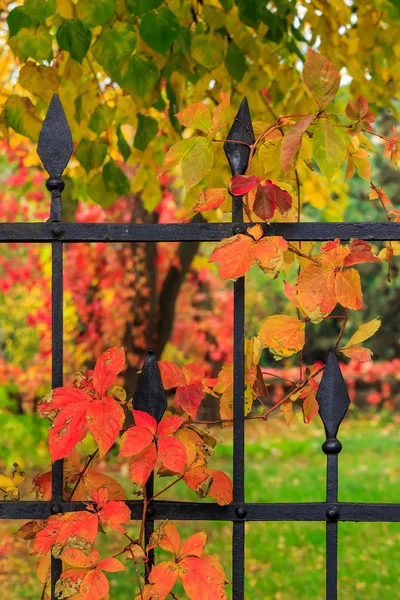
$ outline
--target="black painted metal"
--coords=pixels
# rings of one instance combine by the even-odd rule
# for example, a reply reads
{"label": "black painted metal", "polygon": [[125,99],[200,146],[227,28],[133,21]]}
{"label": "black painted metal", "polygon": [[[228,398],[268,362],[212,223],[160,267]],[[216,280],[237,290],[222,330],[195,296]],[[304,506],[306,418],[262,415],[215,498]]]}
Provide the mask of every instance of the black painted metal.
{"label": "black painted metal", "polygon": [[[338,501],[338,455],[342,448],[336,434],[349,406],[349,398],[334,350],[329,353],[317,397],[326,434],[323,450],[327,456],[326,502],[308,503],[245,503],[244,471],[245,457],[243,404],[244,386],[244,341],[245,281],[241,277],[234,285],[234,451],[233,455],[234,503],[224,507],[209,502],[166,502],[155,500],[149,508],[146,523],[147,540],[153,529],[155,520],[176,520],[225,521],[233,523],[233,600],[245,599],[244,576],[245,522],[312,521],[326,523],[326,600],[337,600],[337,551],[338,523],[346,521],[361,522],[400,522],[400,504],[342,503]],[[242,222],[242,197],[232,198],[233,223],[194,223],[161,225],[61,223],[61,195],[64,185],[61,176],[72,153],[71,135],[59,98],[54,96],[40,134],[38,152],[50,177],[46,185],[52,197],[49,223],[0,223],[0,243],[15,242],[50,242],[52,246],[52,370],[53,388],[62,385],[63,375],[63,279],[62,264],[63,244],[70,242],[213,241],[246,231],[248,225]],[[400,240],[400,227],[398,223],[277,223],[262,225],[267,235],[282,235],[288,240],[299,241],[361,238],[365,240]],[[62,462],[58,460],[53,466],[52,502],[0,502],[0,519],[45,519],[54,513],[84,510],[85,503],[64,501]],[[230,131],[224,147],[233,174],[245,174],[254,137],[248,105],[244,99]],[[155,357],[150,352],[145,361],[133,402],[135,409],[149,411],[159,422],[166,408],[166,399]],[[142,502],[129,500],[133,520],[142,519]],[[52,559],[52,594],[61,569],[60,561]],[[153,478],[147,487],[147,496],[153,496]]]}
{"label": "black painted metal", "polygon": [[[159,422],[162,418],[167,407],[167,398],[162,383],[161,375],[159,369],[156,358],[153,351],[149,351],[146,357],[133,399],[133,405],[134,409],[144,411],[150,414]],[[145,544],[148,545],[150,537],[154,530],[153,506],[150,506],[147,511],[145,523]],[[148,500],[154,496],[154,473],[152,473],[146,485],[146,496]],[[150,550],[148,558],[150,565],[154,563],[154,550]]]}

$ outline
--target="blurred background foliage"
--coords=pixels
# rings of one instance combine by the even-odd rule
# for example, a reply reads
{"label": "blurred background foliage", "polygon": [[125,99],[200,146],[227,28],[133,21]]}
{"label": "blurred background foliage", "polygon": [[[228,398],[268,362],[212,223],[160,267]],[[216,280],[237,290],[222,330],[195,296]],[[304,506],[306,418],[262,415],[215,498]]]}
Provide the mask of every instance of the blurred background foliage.
{"label": "blurred background foliage", "polygon": [[[179,173],[158,177],[165,151],[184,134],[174,114],[196,101],[217,105],[221,89],[230,96],[233,117],[244,95],[248,97],[254,121],[273,122],[276,116],[307,112],[311,99],[300,78],[307,45],[317,49],[339,69],[343,80],[338,100],[341,105],[363,93],[376,117],[376,131],[389,136],[398,117],[400,39],[398,35],[400,11],[395,0],[276,1],[246,0],[37,0],[15,1],[0,0],[0,221],[45,221],[49,213],[49,198],[45,188],[45,177],[35,152],[38,134],[52,94],[59,93],[72,131],[76,151],[67,170],[63,203],[64,219],[85,222],[184,222],[201,189],[226,186],[230,174],[221,147],[217,143],[214,167],[204,181],[185,193]],[[65,250],[65,379],[68,384],[74,372],[88,365],[106,348],[119,343],[126,347],[129,366],[122,381],[131,396],[145,352],[152,346],[163,360],[204,363],[210,375],[216,376],[223,364],[232,362],[232,285],[221,282],[214,266],[209,264],[210,244],[68,244]],[[0,469],[8,470],[16,460],[33,474],[49,465],[46,443],[47,425],[35,416],[36,401],[51,387],[51,341],[50,248],[44,245],[7,244],[0,247]],[[351,326],[355,328],[380,314],[383,324],[371,343],[375,363],[343,366],[356,406],[362,407],[364,417],[353,406],[346,436],[351,449],[344,488],[353,502],[366,481],[365,501],[378,489],[379,501],[397,501],[399,488],[397,414],[400,375],[399,268],[395,257],[389,285],[385,265],[367,264],[360,267],[364,293],[364,309],[352,317]],[[323,532],[285,525],[276,530],[271,525],[261,534],[249,531],[248,591],[253,599],[322,598]],[[282,490],[281,501],[298,500],[299,487],[310,490],[309,500],[322,499],[323,476],[314,477],[322,433],[318,424],[303,430],[299,413],[293,426],[287,431],[275,420],[248,434],[248,490],[251,495],[264,480],[263,496],[254,501],[272,500],[271,490]],[[385,221],[385,213],[369,198],[369,186],[356,175],[345,183],[343,173],[328,184],[316,170],[302,183],[303,221]],[[342,575],[342,598],[365,598],[384,598],[378,579],[393,598],[400,597],[398,573],[390,567],[393,557],[392,540],[399,540],[398,527],[381,525],[375,529],[379,558],[374,549],[342,558],[354,574],[355,582]],[[289,309],[278,280],[269,280],[254,268],[247,277],[246,335],[255,335],[263,318]],[[383,187],[394,205],[400,206],[400,176],[383,156],[383,144],[371,146],[373,181]],[[306,363],[321,360],[338,335],[339,325],[334,318],[307,330]],[[38,598],[30,587],[31,569],[23,568],[21,581],[0,576],[6,598]],[[289,378],[297,359],[276,363],[266,351],[261,359],[264,370]],[[227,556],[227,532],[223,525],[212,534],[211,550]],[[272,403],[285,385],[275,377],[266,375]],[[227,454],[219,457],[223,469],[229,470],[231,451],[230,433],[223,434]],[[10,552],[10,539],[5,532],[0,551],[1,566]],[[230,215],[217,210],[204,215],[210,220],[230,220]],[[115,597],[122,599],[127,592],[122,583],[115,583]],[[371,559],[380,571],[376,577],[364,571]],[[26,564],[25,556],[4,570],[16,571]],[[357,534],[349,531],[344,539],[348,548]],[[298,471],[303,467],[308,475],[298,483]],[[366,452],[367,459],[350,465]]]}

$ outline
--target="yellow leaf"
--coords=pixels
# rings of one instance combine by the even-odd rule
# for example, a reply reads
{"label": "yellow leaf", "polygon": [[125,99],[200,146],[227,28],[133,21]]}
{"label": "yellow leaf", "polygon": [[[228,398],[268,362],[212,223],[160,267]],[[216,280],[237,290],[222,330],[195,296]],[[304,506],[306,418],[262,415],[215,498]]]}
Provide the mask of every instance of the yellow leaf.
{"label": "yellow leaf", "polygon": [[268,347],[276,360],[293,355],[301,350],[305,343],[305,323],[301,321],[297,318],[286,315],[275,315],[268,318],[263,322],[259,333],[259,337],[263,342],[265,347]]}
{"label": "yellow leaf", "polygon": [[358,345],[373,336],[380,327],[381,323],[380,316],[360,326],[347,343],[342,349],[343,350]]}

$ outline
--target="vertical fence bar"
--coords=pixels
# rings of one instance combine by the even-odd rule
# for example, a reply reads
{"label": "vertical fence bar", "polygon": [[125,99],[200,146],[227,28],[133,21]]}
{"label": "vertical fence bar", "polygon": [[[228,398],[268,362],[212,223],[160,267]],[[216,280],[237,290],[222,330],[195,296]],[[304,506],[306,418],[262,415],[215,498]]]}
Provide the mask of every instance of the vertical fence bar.
{"label": "vertical fence bar", "polygon": [[[241,277],[234,284],[234,316],[233,339],[234,383],[233,411],[234,415],[233,430],[233,503],[241,504],[245,502],[245,456],[244,403],[245,373],[244,355],[245,317],[245,278]],[[246,173],[250,155],[250,146],[255,141],[247,99],[244,97],[224,145],[224,149],[233,175]],[[237,521],[233,521],[232,560],[232,568],[233,600],[243,600],[245,593],[245,583],[244,579],[245,565],[245,526],[246,508],[239,506],[236,511]],[[233,222],[243,223],[243,196],[232,197],[232,218]],[[234,144],[235,140],[242,143]]]}
{"label": "vertical fence bar", "polygon": [[[156,358],[153,352],[149,351],[146,357],[133,399],[133,409],[140,410],[148,413],[154,417],[158,424],[162,418],[167,407],[167,401],[165,392],[163,387],[162,380]],[[147,509],[144,532],[145,534],[145,546],[149,543],[150,537],[154,530],[154,511],[151,505]],[[154,473],[152,473],[146,484],[146,496],[148,500],[154,496]],[[154,561],[154,550],[150,550],[149,555],[149,567]]]}
{"label": "vertical fence bar", "polygon": [[[39,138],[37,151],[44,166],[49,175],[46,186],[51,194],[50,216],[49,221],[53,223],[52,230],[54,237],[52,244],[52,388],[63,386],[63,244],[61,240],[63,233],[62,227],[58,223],[62,217],[61,195],[65,185],[61,176],[71,157],[73,150],[73,145],[71,133],[59,98],[57,94],[52,97],[47,114],[42,126]],[[52,466],[52,512],[55,514],[62,511],[63,491],[63,459],[56,461]],[[51,557],[51,598],[55,599],[55,587],[62,571],[62,561]]]}
{"label": "vertical fence bar", "polygon": [[337,438],[338,430],[350,404],[347,388],[340,369],[336,353],[333,349],[328,355],[326,364],[317,395],[320,416],[325,427],[326,440],[322,446],[322,450],[327,456],[326,503],[327,501],[326,519],[326,600],[338,600],[338,528],[339,510],[337,505],[338,499],[338,456],[343,446]]}
{"label": "vertical fence bar", "polygon": [[[62,386],[63,382],[63,244],[59,241],[53,241],[52,244],[52,386],[53,388]],[[52,468],[52,499],[54,512],[58,512],[56,503],[63,500],[63,458],[53,463]],[[51,558],[51,599],[55,598],[55,585],[61,574],[62,570],[62,561],[53,557]]]}

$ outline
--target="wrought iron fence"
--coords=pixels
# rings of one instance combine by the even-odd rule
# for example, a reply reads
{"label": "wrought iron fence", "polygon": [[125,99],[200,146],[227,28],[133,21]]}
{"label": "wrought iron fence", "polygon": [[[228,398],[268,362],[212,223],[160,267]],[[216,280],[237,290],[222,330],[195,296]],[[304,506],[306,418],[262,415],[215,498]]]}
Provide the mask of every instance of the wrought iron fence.
{"label": "wrought iron fence", "polygon": [[[338,600],[337,582],[338,566],[337,554],[339,522],[400,522],[400,504],[338,502],[338,456],[343,446],[337,438],[339,426],[349,407],[349,396],[335,353],[329,353],[317,397],[326,435],[322,450],[327,455],[326,502],[288,503],[248,503],[245,498],[244,377],[244,340],[245,281],[243,276],[234,283],[234,322],[233,333],[234,355],[233,493],[233,504],[226,506],[198,502],[154,501],[146,512],[146,536],[148,540],[157,519],[232,522],[232,600],[245,600],[245,522],[298,521],[326,522],[326,600]],[[142,224],[62,223],[61,218],[61,197],[64,186],[62,174],[73,153],[71,133],[59,99],[56,94],[52,100],[39,138],[38,153],[49,176],[46,186],[51,194],[50,219],[44,223],[0,223],[0,243],[17,242],[39,243],[48,242],[52,244],[52,385],[57,388],[63,384],[63,245],[72,242],[137,242],[152,241],[187,242],[191,241],[214,242],[238,233],[246,233],[247,225],[243,223],[242,197],[233,197],[233,223]],[[379,241],[400,240],[400,226],[396,223],[274,223],[263,225],[264,232],[294,241],[326,241],[337,237],[345,241],[354,238]],[[83,510],[86,503],[63,500],[63,460],[58,460],[52,465],[52,501],[0,502],[0,519],[45,519],[53,514]],[[223,146],[233,174],[245,174],[250,150],[248,144],[255,142],[249,109],[244,98],[228,136],[230,141]],[[155,358],[150,352],[145,361],[134,398],[135,408],[147,411],[159,421],[168,405]],[[60,560],[52,558],[51,568],[52,598],[62,565]],[[133,520],[141,520],[141,501],[127,501]],[[148,482],[148,495],[153,496],[153,479]]]}

